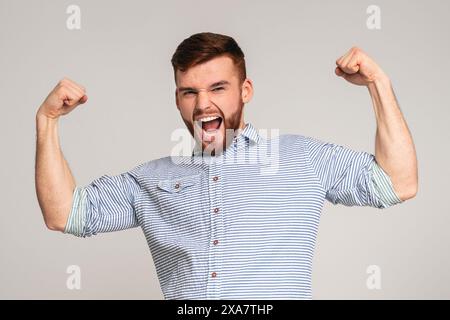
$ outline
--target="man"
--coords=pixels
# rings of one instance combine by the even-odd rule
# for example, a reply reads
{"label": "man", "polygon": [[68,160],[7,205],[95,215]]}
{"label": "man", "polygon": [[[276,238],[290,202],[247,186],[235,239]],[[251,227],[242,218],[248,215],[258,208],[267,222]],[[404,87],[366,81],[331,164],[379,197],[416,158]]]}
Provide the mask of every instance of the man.
{"label": "man", "polygon": [[[357,152],[336,144],[301,135],[283,135],[275,139],[266,139],[249,123],[244,122],[243,107],[253,96],[253,83],[246,75],[244,54],[232,37],[211,33],[200,33],[183,40],[172,57],[176,87],[176,105],[196,144],[189,156],[167,157],[147,162],[117,176],[104,175],[85,187],[77,186],[60,149],[58,141],[58,118],[88,100],[83,87],[68,79],[61,80],[40,107],[36,115],[37,127],[36,185],[38,199],[48,228],[83,237],[140,226],[144,232],[153,257],[162,290],[166,299],[311,299],[312,259],[321,210],[325,199],[335,204],[367,206],[386,208],[414,197],[417,191],[417,163],[412,139],[397,103],[388,78],[378,65],[358,48],[353,48],[337,60],[336,74],[353,84],[367,86],[373,103],[377,124],[375,155],[365,152]],[[257,161],[269,150],[277,157],[270,157],[269,165],[276,163],[275,170],[267,170],[267,161]]]}

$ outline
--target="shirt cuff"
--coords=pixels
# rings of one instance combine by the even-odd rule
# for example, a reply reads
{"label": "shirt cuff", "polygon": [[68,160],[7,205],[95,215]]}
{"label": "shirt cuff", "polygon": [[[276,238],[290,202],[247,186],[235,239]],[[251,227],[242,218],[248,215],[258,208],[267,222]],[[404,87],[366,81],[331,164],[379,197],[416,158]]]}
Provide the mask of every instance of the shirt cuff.
{"label": "shirt cuff", "polygon": [[65,227],[64,233],[70,234],[74,235],[78,237],[83,237],[84,229],[86,222],[86,212],[87,196],[86,191],[84,187],[76,187],[73,194],[73,199],[72,206],[67,223]]}
{"label": "shirt cuff", "polygon": [[372,167],[372,183],[376,194],[381,204],[381,208],[386,208],[394,205],[403,202],[398,196],[395,191],[391,180],[388,174],[378,165],[376,161],[374,161]]}

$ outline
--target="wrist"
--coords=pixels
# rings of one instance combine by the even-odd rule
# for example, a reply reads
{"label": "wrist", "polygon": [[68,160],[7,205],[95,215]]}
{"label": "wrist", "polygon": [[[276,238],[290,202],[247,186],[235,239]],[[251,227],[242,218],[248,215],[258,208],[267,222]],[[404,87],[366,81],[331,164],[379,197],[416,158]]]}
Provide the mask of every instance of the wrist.
{"label": "wrist", "polygon": [[40,122],[45,122],[50,123],[57,122],[59,117],[53,117],[48,115],[44,113],[40,110],[38,110],[36,114],[36,120]]}
{"label": "wrist", "polygon": [[381,74],[374,78],[374,80],[367,85],[367,87],[370,93],[374,93],[381,90],[386,89],[391,87],[391,82],[389,78],[386,74],[382,73]]}
{"label": "wrist", "polygon": [[38,131],[38,135],[41,131],[42,133],[57,130],[58,124],[58,118],[53,118],[46,115],[38,111],[36,115],[36,130]]}

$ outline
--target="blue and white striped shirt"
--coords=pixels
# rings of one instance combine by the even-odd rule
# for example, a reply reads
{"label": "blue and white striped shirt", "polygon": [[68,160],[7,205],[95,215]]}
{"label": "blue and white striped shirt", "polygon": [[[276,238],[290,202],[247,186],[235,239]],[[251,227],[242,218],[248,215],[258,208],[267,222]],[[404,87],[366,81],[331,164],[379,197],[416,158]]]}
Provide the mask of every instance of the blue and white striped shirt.
{"label": "blue and white striped shirt", "polygon": [[395,193],[390,178],[377,164],[373,154],[354,151],[342,146],[301,135],[283,135],[269,139],[262,136],[249,122],[223,153],[214,157],[202,155],[198,148],[189,156],[167,157],[147,162],[117,176],[104,175],[84,187],[77,186],[74,191],[73,206],[64,232],[83,237],[135,227],[142,228],[151,251],[162,291],[166,299],[311,299],[312,261],[321,212],[325,198],[334,204],[369,206],[382,209],[402,202]]}

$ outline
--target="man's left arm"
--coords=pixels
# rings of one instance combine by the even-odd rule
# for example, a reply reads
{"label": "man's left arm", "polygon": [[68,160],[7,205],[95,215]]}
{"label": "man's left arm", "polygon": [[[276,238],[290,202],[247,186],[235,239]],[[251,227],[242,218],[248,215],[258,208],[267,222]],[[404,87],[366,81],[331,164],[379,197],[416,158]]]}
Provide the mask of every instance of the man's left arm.
{"label": "man's left arm", "polygon": [[375,147],[375,157],[378,164],[389,176],[392,182],[395,192],[402,201],[412,198],[416,195],[418,188],[418,170],[416,153],[412,137],[398,104],[389,78],[377,64],[365,53],[357,47],[354,47],[336,61],[337,66],[334,73],[353,84],[367,87],[369,91],[373,104],[377,125]]}

